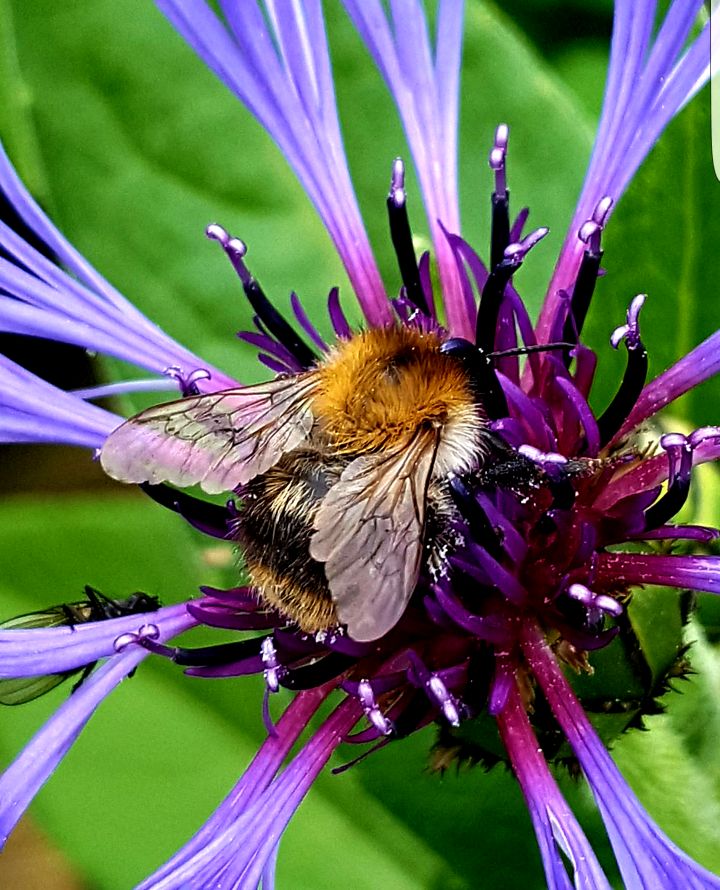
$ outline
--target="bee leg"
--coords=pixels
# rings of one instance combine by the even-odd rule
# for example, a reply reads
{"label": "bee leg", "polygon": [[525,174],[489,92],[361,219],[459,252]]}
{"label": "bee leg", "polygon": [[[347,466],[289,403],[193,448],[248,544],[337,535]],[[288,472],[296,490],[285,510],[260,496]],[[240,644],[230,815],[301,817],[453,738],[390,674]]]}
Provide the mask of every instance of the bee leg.
{"label": "bee leg", "polygon": [[75,693],[87,679],[95,668],[97,661],[94,661],[83,668],[80,678],[74,683],[71,689],[71,695]]}
{"label": "bee leg", "polygon": [[409,702],[398,716],[392,722],[393,729],[390,737],[393,741],[405,738],[427,723],[432,712],[428,705],[427,696],[420,690],[416,690]]}
{"label": "bee leg", "polygon": [[139,487],[151,498],[161,505],[179,514],[192,526],[203,533],[216,538],[227,539],[229,535],[229,527],[236,517],[235,511],[231,508],[232,500],[225,506],[210,503],[164,484],[141,483]]}
{"label": "bee leg", "polygon": [[307,664],[294,668],[288,668],[287,672],[280,678],[280,684],[284,687],[291,690],[301,690],[313,688],[335,678],[353,666],[358,661],[356,657],[336,652],[331,652]]}
{"label": "bee leg", "polygon": [[473,535],[474,540],[482,546],[493,558],[498,559],[502,554],[502,541],[501,536],[497,529],[493,527],[470,487],[459,477],[455,477],[450,480],[449,485],[452,498],[461,516],[468,524]]}
{"label": "bee leg", "polygon": [[195,648],[173,647],[170,651],[170,656],[175,663],[182,666],[203,668],[222,667],[251,658],[257,658],[258,668],[262,668],[261,650],[262,642],[272,635],[267,635],[246,640]]}

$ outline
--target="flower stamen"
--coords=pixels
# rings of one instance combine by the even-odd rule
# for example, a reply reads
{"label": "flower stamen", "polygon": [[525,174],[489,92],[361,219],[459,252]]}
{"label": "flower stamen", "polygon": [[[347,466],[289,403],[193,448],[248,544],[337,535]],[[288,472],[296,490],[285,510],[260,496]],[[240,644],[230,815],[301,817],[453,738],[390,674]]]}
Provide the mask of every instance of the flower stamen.
{"label": "flower stamen", "polygon": [[167,376],[176,381],[182,393],[183,397],[198,395],[200,390],[197,384],[200,380],[206,380],[211,379],[211,374],[207,369],[201,368],[197,368],[188,374],[178,366],[174,365],[165,369],[163,373]]}
{"label": "flower stamen", "polygon": [[617,349],[621,341],[625,341],[627,352],[627,360],[626,369],[618,391],[608,407],[598,420],[601,447],[605,445],[615,436],[626,420],[636,403],[645,384],[648,371],[648,354],[640,337],[639,322],[639,315],[647,296],[640,294],[632,300],[627,311],[627,323],[615,329],[609,340],[613,348]]}
{"label": "flower stamen", "polygon": [[387,199],[387,207],[391,238],[406,296],[424,315],[431,315],[426,296],[421,283],[418,265],[415,254],[407,209],[407,196],[405,188],[405,169],[403,160],[398,157],[393,161],[390,189]]}
{"label": "flower stamen", "polygon": [[393,732],[393,725],[391,721],[386,718],[377,704],[371,683],[367,679],[363,679],[358,684],[356,695],[363,709],[364,714],[372,726],[383,736],[390,736]]}
{"label": "flower stamen", "polygon": [[660,499],[645,511],[646,530],[652,530],[669,522],[683,507],[689,494],[693,464],[693,452],[701,444],[708,440],[720,438],[720,427],[702,427],[687,437],[679,433],[670,433],[661,437],[660,444],[667,452],[670,465],[668,489]]}
{"label": "flower stamen", "polygon": [[548,234],[549,230],[545,227],[539,227],[521,240],[508,245],[503,252],[502,260],[493,267],[483,288],[478,309],[476,329],[476,345],[486,353],[490,353],[494,350],[498,316],[505,289],[511,278],[518,269],[531,249]]}
{"label": "flower stamen", "polygon": [[317,361],[317,356],[271,303],[257,281],[247,268],[243,259],[247,252],[247,248],[244,242],[231,236],[220,224],[210,224],[205,231],[209,239],[217,241],[221,246],[230,260],[241,281],[246,297],[261,321],[276,340],[291,353],[302,369],[307,369]]}
{"label": "flower stamen", "polygon": [[591,217],[580,227],[578,238],[586,245],[570,299],[570,304],[561,339],[577,341],[584,325],[599,274],[603,252],[601,248],[601,235],[613,204],[613,199],[605,195],[597,204]]}
{"label": "flower stamen", "polygon": [[424,690],[428,698],[433,705],[439,708],[446,721],[452,726],[456,727],[460,725],[460,713],[459,706],[455,698],[450,692],[439,674],[429,671],[417,654],[411,650],[408,654],[411,664],[408,674],[409,680]]}
{"label": "flower stamen", "polygon": [[280,679],[285,669],[279,662],[277,656],[277,651],[275,647],[271,635],[264,638],[261,644],[261,658],[264,668],[263,673],[267,689],[271,693],[278,693],[280,685]]}
{"label": "flower stamen", "polygon": [[570,598],[575,600],[590,610],[595,610],[616,617],[622,614],[623,610],[623,606],[616,600],[609,596],[604,594],[598,594],[582,584],[574,583],[568,587],[567,594]]}
{"label": "flower stamen", "polygon": [[510,242],[509,203],[509,193],[506,180],[506,161],[509,130],[507,124],[501,124],[496,128],[494,143],[489,156],[489,165],[494,174],[494,188],[491,198],[492,215],[491,230],[491,267],[494,268],[502,262],[506,249]]}

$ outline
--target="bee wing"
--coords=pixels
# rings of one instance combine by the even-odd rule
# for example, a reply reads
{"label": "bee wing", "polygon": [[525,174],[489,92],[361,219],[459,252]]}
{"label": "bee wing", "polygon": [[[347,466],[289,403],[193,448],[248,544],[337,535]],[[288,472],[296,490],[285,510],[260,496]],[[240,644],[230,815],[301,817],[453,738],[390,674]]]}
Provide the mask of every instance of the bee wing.
{"label": "bee wing", "polygon": [[283,454],[297,447],[307,438],[313,424],[311,399],[316,377],[310,373],[258,385],[187,398],[150,408],[127,421],[111,433],[103,447],[100,458],[104,470],[112,477],[125,482],[168,482],[183,488],[198,483],[207,493],[219,493],[229,491],[272,467]]}
{"label": "bee wing", "polygon": [[322,502],[315,519],[315,530],[310,543],[311,557],[325,564],[325,571],[340,622],[347,625],[349,636],[360,642],[375,640],[392,628],[400,618],[416,586],[421,563],[427,494],[438,444],[436,432],[429,431],[416,436],[407,448],[390,454],[378,454],[357,458],[344,471]]}
{"label": "bee wing", "polygon": [[19,678],[9,678],[0,680],[0,705],[19,705],[33,700],[43,695],[62,683],[77,671],[70,671],[61,673]]}
{"label": "bee wing", "polygon": [[[87,609],[87,603],[82,601],[76,603],[54,606],[41,610],[16,616],[0,622],[0,630],[49,628],[69,625],[73,623],[72,616],[76,611],[79,616],[82,609]],[[79,618],[76,623],[82,623],[83,618]]]}

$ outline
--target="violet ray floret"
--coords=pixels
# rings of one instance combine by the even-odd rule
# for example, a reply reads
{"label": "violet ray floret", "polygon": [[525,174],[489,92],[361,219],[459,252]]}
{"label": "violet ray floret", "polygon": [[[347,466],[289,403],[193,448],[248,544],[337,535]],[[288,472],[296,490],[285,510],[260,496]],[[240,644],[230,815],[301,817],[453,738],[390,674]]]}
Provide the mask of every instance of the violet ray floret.
{"label": "violet ray floret", "polygon": [[25,677],[70,671],[112,655],[116,652],[115,642],[122,635],[137,632],[150,617],[153,623],[162,630],[167,623],[171,624],[186,615],[186,605],[182,604],[163,607],[150,613],[139,613],[101,621],[85,622],[71,626],[0,630],[0,678]]}
{"label": "violet ray floret", "polygon": [[[626,887],[649,887],[673,890],[678,887],[720,888],[720,879],[696,864],[676,847],[649,817],[620,773],[590,723],[538,628],[528,626],[524,631],[523,650],[558,722],[576,754],[601,811]],[[637,850],[647,851],[647,855],[637,855]]]}
{"label": "violet ray floret", "polygon": [[[498,726],[519,783],[527,802],[540,849],[548,887],[552,890],[569,890],[570,886],[605,890],[609,890],[610,886],[584,833],[564,799],[545,761],[514,683],[498,718]],[[561,851],[572,866],[573,873],[571,884]]]}
{"label": "violet ray floret", "polygon": [[[97,623],[111,626],[110,634],[103,628],[110,651],[103,653],[111,656],[108,661],[86,680],[44,725],[0,778],[0,840],[3,844],[32,799],[65,755],[98,706],[117,684],[134,671],[149,652],[141,646],[133,646],[126,652],[117,655],[115,647],[119,623],[125,618]],[[151,613],[160,639],[174,636],[194,626],[197,622],[181,607],[177,606]],[[88,637],[96,634],[99,629],[92,624],[82,624],[72,628],[53,628],[59,636],[64,629]],[[133,615],[136,628],[141,615]],[[137,637],[140,631],[131,632]],[[163,612],[163,618],[157,618]]]}

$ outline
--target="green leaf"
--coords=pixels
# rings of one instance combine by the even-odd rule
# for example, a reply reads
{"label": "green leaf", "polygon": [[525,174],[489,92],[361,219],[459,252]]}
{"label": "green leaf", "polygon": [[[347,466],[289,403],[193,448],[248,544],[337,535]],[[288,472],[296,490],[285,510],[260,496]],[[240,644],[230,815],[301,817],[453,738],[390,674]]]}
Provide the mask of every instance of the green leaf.
{"label": "green leaf", "polygon": [[703,761],[694,759],[683,744],[682,736],[674,729],[669,715],[646,718],[648,733],[633,732],[625,735],[613,750],[613,755],[621,771],[643,804],[662,829],[686,852],[706,867],[715,872],[720,872],[720,855],[717,842],[717,826],[720,815],[720,796],[709,787],[707,774]]}

